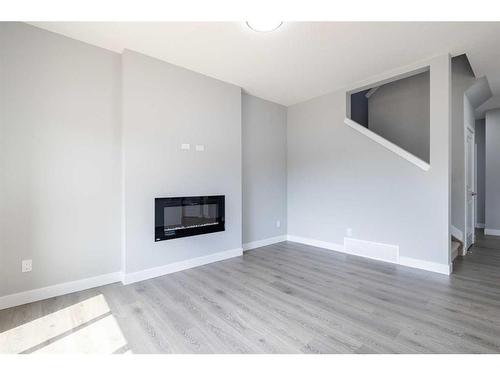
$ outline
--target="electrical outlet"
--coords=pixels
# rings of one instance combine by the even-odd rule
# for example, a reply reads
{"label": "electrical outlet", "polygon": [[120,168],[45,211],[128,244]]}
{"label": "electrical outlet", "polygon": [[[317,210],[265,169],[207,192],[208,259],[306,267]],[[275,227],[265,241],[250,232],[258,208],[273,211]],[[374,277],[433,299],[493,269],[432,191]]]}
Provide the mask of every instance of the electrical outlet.
{"label": "electrical outlet", "polygon": [[190,144],[181,144],[181,149],[184,150],[190,150]]}
{"label": "electrical outlet", "polygon": [[347,227],[346,232],[347,237],[352,237],[353,233],[352,235],[352,228],[348,228]]}
{"label": "electrical outlet", "polygon": [[32,270],[32,260],[30,259],[25,259],[27,260],[22,260],[22,271],[23,273],[27,272],[31,272]]}
{"label": "electrical outlet", "polygon": [[195,147],[195,150],[199,152],[201,152],[205,151],[205,147],[206,146],[202,145],[197,144]]}
{"label": "electrical outlet", "polygon": [[281,227],[281,223],[280,220],[277,220],[276,223],[276,227],[279,228]]}

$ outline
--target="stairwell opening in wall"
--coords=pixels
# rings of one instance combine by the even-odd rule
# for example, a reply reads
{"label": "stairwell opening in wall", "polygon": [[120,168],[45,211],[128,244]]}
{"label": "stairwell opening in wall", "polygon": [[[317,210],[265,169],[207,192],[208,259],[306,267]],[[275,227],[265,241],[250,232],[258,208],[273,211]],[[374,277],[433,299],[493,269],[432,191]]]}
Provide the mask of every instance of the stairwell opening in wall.
{"label": "stairwell opening in wall", "polygon": [[347,104],[346,109],[346,124],[369,138],[416,165],[424,170],[428,170],[430,166],[430,77],[429,66],[397,77],[354,89],[346,93]]}

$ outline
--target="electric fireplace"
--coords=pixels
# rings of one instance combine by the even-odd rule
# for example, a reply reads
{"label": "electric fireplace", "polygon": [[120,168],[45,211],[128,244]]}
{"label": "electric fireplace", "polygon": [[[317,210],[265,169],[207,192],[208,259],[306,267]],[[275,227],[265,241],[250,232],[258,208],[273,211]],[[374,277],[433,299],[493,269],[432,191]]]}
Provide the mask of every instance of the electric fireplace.
{"label": "electric fireplace", "polygon": [[225,196],[220,195],[218,196],[200,196],[184,197],[162,198],[155,198],[155,241],[160,241],[215,232],[225,231]]}

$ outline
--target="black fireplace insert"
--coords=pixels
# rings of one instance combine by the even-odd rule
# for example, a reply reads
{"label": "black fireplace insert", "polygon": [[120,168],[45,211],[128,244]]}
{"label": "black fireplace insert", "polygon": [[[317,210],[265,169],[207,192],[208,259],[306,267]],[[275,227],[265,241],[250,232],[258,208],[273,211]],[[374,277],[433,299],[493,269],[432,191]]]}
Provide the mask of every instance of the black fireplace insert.
{"label": "black fireplace insert", "polygon": [[225,231],[225,196],[220,195],[218,196],[203,196],[160,198],[155,198],[155,241],[160,241],[215,232]]}

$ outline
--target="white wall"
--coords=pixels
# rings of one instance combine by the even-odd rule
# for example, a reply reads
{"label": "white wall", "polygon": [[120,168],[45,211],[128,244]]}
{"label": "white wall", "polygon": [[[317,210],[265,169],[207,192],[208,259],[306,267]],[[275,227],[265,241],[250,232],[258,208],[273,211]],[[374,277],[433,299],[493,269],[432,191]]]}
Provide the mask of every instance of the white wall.
{"label": "white wall", "polygon": [[[119,117],[120,55],[21,23],[0,23],[0,279],[0,296],[27,290],[113,272],[120,271],[120,128]],[[33,272],[21,273],[21,259],[33,259]]]}
{"label": "white wall", "polygon": [[[286,231],[286,107],[243,93],[242,98],[243,182],[243,244],[284,235]],[[276,221],[280,221],[281,227],[276,226]]]}
{"label": "white wall", "polygon": [[[222,251],[241,248],[242,241],[241,144],[241,92],[240,88],[156,59],[130,51],[124,51],[122,58],[122,74],[123,100],[122,104],[125,206],[125,269],[128,274]],[[220,194],[226,197],[226,230],[222,232],[158,242],[154,242],[154,197],[160,197]],[[192,148],[189,152],[180,149],[181,143],[190,143]],[[194,144],[204,144],[205,152],[195,152]]]}
{"label": "white wall", "polygon": [[[335,92],[288,108],[287,148],[288,156],[288,234],[342,245],[347,226],[353,229],[353,237],[365,240],[400,245],[400,256],[435,263],[447,268],[449,264],[449,245],[450,123],[450,56],[441,56],[430,61],[430,170],[425,172],[344,124],[346,103],[344,91]],[[391,75],[384,75],[381,80]]]}
{"label": "white wall", "polygon": [[499,231],[496,234],[500,235],[500,108],[499,109],[486,112],[485,125],[485,151],[486,155],[485,174],[485,228],[490,230]]}

